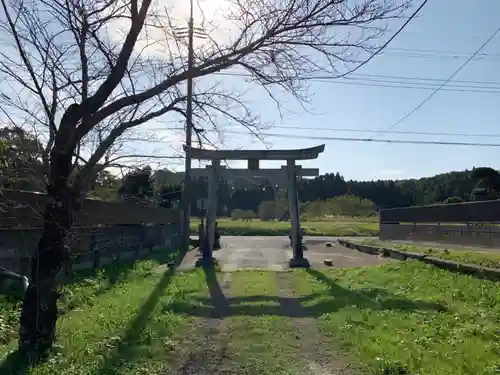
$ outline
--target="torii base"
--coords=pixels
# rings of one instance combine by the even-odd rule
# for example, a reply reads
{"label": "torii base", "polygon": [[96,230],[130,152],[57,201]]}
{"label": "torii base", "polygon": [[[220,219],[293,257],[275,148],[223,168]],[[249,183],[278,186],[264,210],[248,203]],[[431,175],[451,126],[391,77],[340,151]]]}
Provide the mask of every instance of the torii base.
{"label": "torii base", "polygon": [[292,268],[309,268],[310,266],[310,265],[309,261],[305,258],[291,258],[289,261],[289,267]]}
{"label": "torii base", "polygon": [[218,262],[216,258],[207,259],[203,257],[200,257],[195,263],[195,268],[199,268],[200,267],[205,268],[209,268],[214,267],[218,265]]}

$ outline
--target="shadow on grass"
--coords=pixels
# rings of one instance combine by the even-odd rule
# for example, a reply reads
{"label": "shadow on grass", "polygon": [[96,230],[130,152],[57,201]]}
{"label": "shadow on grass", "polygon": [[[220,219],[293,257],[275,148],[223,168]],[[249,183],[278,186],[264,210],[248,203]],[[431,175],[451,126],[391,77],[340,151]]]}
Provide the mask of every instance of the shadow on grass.
{"label": "shadow on grass", "polygon": [[36,363],[30,361],[21,355],[19,351],[17,350],[8,354],[0,363],[0,375],[25,375],[30,373],[30,369],[32,369],[45,363],[50,359],[51,351],[44,353],[41,358],[37,358]]}
{"label": "shadow on grass", "polygon": [[[224,319],[228,314],[229,303],[224,294],[223,289],[219,283],[217,277],[218,266],[203,266],[203,271],[210,296],[209,300],[212,307],[209,318],[202,325],[203,333],[198,335],[195,339],[197,341],[196,350],[190,350],[179,369],[176,373],[181,375],[202,374],[216,374],[221,373],[220,369],[222,364],[227,358],[226,352],[228,347],[228,338],[223,336],[221,338],[218,328],[218,319]],[[217,341],[217,345],[212,344]]]}
{"label": "shadow on grass", "polygon": [[[107,283],[98,289],[88,297],[93,298],[105,293],[114,287],[121,281],[127,278],[138,261],[153,260],[161,264],[170,263],[174,267],[169,267],[138,315],[131,324],[123,343],[131,340],[137,332],[141,331],[145,324],[149,315],[154,308],[163,291],[168,285],[178,265],[182,260],[184,253],[172,250],[158,249],[154,249],[152,252],[138,259],[119,260],[94,270],[83,270],[73,272],[71,276],[66,279],[62,285],[78,285],[85,284],[85,279],[90,279],[102,273]],[[18,351],[9,354],[0,364],[0,374],[19,375],[26,374],[31,366],[29,363],[24,360]],[[64,307],[60,316],[80,306],[85,303],[85,299],[81,299]],[[6,298],[15,300],[17,295],[6,296]],[[43,360],[38,363],[38,365],[43,364]]]}
{"label": "shadow on grass", "polygon": [[[92,269],[75,271],[60,284],[70,287],[73,285],[85,285],[87,281],[99,276],[106,282],[100,285],[95,292],[88,296],[90,298],[95,298],[109,291],[122,281],[127,279],[138,262],[151,260],[161,264],[170,263],[175,261],[178,251],[174,250],[167,250],[164,248],[155,248],[149,253],[136,259],[125,259],[117,260],[113,262],[96,269]],[[61,313],[63,314],[81,306],[87,299],[78,300],[70,301],[67,306],[63,306]]]}
{"label": "shadow on grass", "polygon": [[22,301],[24,294],[24,290],[20,284],[20,283],[16,282],[12,284],[7,288],[5,288],[0,291],[0,303],[4,304],[2,303],[13,305]]}
{"label": "shadow on grass", "polygon": [[402,298],[396,298],[383,289],[377,288],[362,289],[355,291],[348,290],[339,285],[332,279],[328,277],[323,273],[315,269],[310,268],[305,271],[316,280],[326,285],[329,290],[328,294],[336,299],[344,301],[346,306],[351,302],[355,302],[356,306],[376,310],[394,310],[399,311],[428,310],[434,310],[440,312],[446,311],[446,307],[440,303],[417,300],[410,300]]}
{"label": "shadow on grass", "polygon": [[174,260],[177,254],[177,251],[171,250],[167,250],[161,247],[157,247],[152,249],[150,253],[146,254],[135,259],[119,259],[113,262],[93,270],[93,269],[74,271],[71,277],[65,280],[64,284],[79,282],[84,278],[92,278],[100,273],[108,280],[111,285],[113,285],[124,279],[130,272],[138,260],[139,261],[155,260],[159,263],[165,263]]}
{"label": "shadow on grass", "polygon": [[176,257],[155,288],[141,308],[139,312],[131,322],[124,336],[119,344],[113,349],[111,354],[105,358],[100,367],[93,373],[102,375],[107,374],[120,374],[120,366],[125,366],[138,359],[141,353],[137,344],[138,338],[147,324],[151,314],[156,306],[159,300],[170,283],[185,255],[185,252],[179,252]]}
{"label": "shadow on grass", "polygon": [[[357,308],[373,310],[418,311],[419,310],[443,311],[447,309],[442,305],[437,303],[417,300],[414,301],[395,297],[383,289],[375,288],[355,290],[349,290],[337,284],[321,272],[314,269],[307,269],[308,273],[318,281],[327,285],[328,292],[315,293],[299,297],[285,297],[256,295],[252,296],[224,298],[224,316],[255,316],[270,315],[297,318],[313,317],[317,318],[325,314],[337,311],[344,308],[355,305]],[[179,301],[171,304],[170,308],[177,313],[200,317],[210,317],[217,316],[217,301],[222,301],[222,292],[216,277],[207,273],[207,280],[211,295],[211,299],[203,298],[198,299],[202,306],[194,305]],[[323,297],[321,301],[305,306],[305,303],[314,301],[317,297]],[[285,308],[286,306],[296,306],[292,309]],[[296,308],[299,304],[301,308]]]}
{"label": "shadow on grass", "polygon": [[210,301],[212,308],[212,313],[211,317],[218,317],[222,318],[228,314],[228,308],[230,307],[230,303],[224,294],[220,284],[217,278],[217,274],[218,268],[214,266],[208,267],[203,267],[205,278],[209,292],[210,296]]}
{"label": "shadow on grass", "polygon": [[28,373],[30,366],[28,362],[22,357],[18,351],[16,351],[9,354],[3,361],[0,365],[0,374],[11,375],[23,375]]}

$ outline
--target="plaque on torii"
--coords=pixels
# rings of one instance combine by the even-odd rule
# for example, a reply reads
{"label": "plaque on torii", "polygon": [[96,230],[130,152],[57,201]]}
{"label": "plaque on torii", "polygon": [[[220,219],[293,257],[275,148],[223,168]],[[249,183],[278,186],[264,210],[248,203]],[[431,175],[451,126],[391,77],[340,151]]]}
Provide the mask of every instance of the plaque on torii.
{"label": "plaque on torii", "polygon": [[[192,169],[192,176],[209,176],[209,187],[207,203],[207,229],[206,234],[207,238],[206,245],[202,247],[203,260],[205,264],[212,262],[217,202],[217,186],[220,176],[229,181],[236,178],[248,178],[261,177],[265,178],[274,185],[286,183],[288,194],[289,208],[291,220],[291,239],[293,251],[293,257],[290,261],[290,267],[302,267],[310,265],[304,257],[300,233],[300,218],[297,189],[297,177],[313,177],[319,175],[319,170],[306,168],[296,165],[296,160],[307,160],[316,159],[324,150],[325,144],[310,148],[286,150],[208,150],[195,148],[184,145],[184,151],[194,159],[203,160],[211,160],[211,164],[205,168]],[[220,160],[247,160],[247,169],[228,169],[220,166]],[[259,160],[285,160],[287,164],[279,169],[259,169]]]}

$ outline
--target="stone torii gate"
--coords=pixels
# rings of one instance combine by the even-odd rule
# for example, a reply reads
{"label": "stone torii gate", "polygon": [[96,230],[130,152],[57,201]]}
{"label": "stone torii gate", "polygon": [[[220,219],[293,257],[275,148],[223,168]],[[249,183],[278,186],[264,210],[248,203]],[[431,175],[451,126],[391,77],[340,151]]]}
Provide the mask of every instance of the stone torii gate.
{"label": "stone torii gate", "polygon": [[[297,186],[297,177],[313,177],[319,175],[319,169],[304,169],[296,164],[296,160],[305,160],[316,159],[324,150],[325,144],[310,148],[290,150],[207,150],[184,146],[184,151],[194,159],[203,160],[211,160],[211,164],[205,168],[192,169],[192,176],[209,176],[209,187],[207,203],[207,225],[206,236],[208,237],[207,246],[202,247],[203,260],[204,264],[212,262],[217,205],[217,190],[219,177],[229,180],[237,178],[247,178],[262,177],[267,179],[275,185],[286,183],[288,193],[289,209],[291,220],[291,239],[293,251],[293,257],[290,261],[290,267],[307,267],[310,263],[304,258],[300,232],[300,219]],[[259,169],[259,160],[286,160],[287,164],[279,169]],[[220,165],[221,160],[247,160],[248,169],[228,169]]]}

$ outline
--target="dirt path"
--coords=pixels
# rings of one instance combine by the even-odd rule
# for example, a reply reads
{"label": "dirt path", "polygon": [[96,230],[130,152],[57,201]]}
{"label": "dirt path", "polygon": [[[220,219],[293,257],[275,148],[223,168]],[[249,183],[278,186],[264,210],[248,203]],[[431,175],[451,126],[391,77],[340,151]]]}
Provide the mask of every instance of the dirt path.
{"label": "dirt path", "polygon": [[224,333],[223,321],[228,315],[228,303],[225,296],[230,288],[231,277],[230,273],[219,274],[211,273],[207,273],[207,282],[210,294],[211,308],[207,316],[196,319],[193,325],[179,345],[180,350],[176,353],[176,357],[174,363],[170,364],[171,369],[166,372],[166,374],[184,375],[206,375],[231,374],[230,369],[225,369],[224,364],[227,359],[226,353],[229,339]]}
{"label": "dirt path", "polygon": [[338,345],[322,335],[317,328],[315,318],[308,316],[306,311],[296,298],[296,294],[293,288],[293,284],[288,273],[276,273],[276,281],[281,298],[282,297],[280,305],[286,315],[291,317],[290,322],[300,343],[298,354],[308,369],[310,375],[353,375],[357,373],[354,368],[339,351],[334,350]]}
{"label": "dirt path", "polygon": [[[290,272],[266,272],[262,273],[254,272],[218,273],[218,274],[206,272],[207,283],[210,297],[192,305],[181,307],[185,313],[195,317],[194,323],[178,345],[166,374],[181,375],[219,375],[259,373],[264,375],[279,373],[287,374],[326,375],[353,375],[358,374],[343,354],[337,349],[339,345],[321,334],[316,325],[316,321],[301,304],[302,299],[295,294]],[[251,279],[252,274],[259,277]],[[262,284],[252,285],[258,282]]]}
{"label": "dirt path", "polygon": [[[222,237],[222,248],[214,253],[223,272],[204,271],[209,295],[189,305],[178,306],[180,312],[195,318],[195,323],[181,341],[174,356],[175,364],[168,373],[173,375],[212,374],[251,374],[258,373],[264,375],[284,374],[331,375],[353,375],[358,373],[338,349],[339,345],[331,339],[323,336],[316,325],[317,316],[301,304],[309,296],[297,296],[294,290],[291,272],[288,268],[288,261],[292,255],[288,239],[284,237]],[[350,250],[337,244],[333,238],[308,238],[303,242],[307,248],[304,254],[309,260],[313,268],[324,268],[323,259],[331,259],[334,268],[344,268],[383,264],[390,260]],[[191,251],[181,265],[181,269],[193,269],[196,260],[200,255],[198,251]]]}

